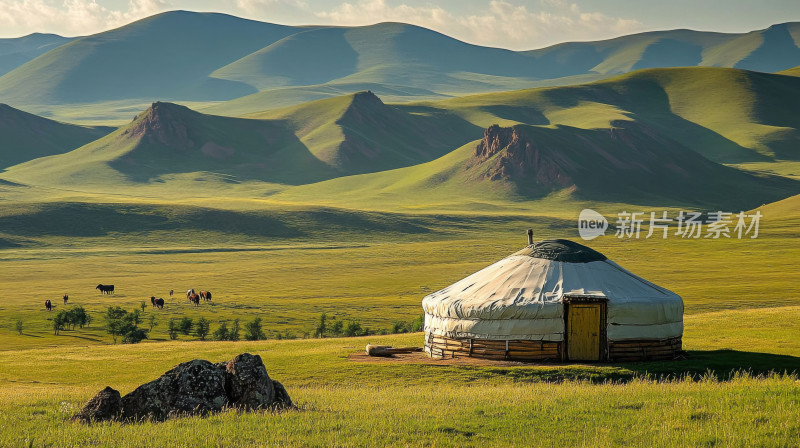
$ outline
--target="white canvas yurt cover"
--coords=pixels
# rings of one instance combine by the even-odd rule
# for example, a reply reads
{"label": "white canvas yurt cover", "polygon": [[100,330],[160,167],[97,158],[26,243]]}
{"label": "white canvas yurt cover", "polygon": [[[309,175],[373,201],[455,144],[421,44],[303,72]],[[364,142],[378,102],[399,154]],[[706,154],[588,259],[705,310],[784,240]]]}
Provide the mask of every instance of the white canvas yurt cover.
{"label": "white canvas yurt cover", "polygon": [[667,339],[681,336],[683,329],[683,301],[678,295],[633,274],[594,250],[571,241],[558,239],[537,242],[443,289],[426,296],[422,303],[425,314],[425,333],[451,338],[473,338],[503,340],[563,341],[565,332],[564,299],[575,298],[607,300],[606,328],[608,341],[632,339]]}

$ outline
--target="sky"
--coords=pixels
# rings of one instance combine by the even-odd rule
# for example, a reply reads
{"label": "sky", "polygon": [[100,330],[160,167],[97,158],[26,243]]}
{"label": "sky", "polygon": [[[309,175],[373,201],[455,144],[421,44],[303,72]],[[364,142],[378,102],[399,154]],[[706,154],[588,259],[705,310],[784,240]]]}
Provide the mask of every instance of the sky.
{"label": "sky", "polygon": [[667,1],[639,0],[447,0],[435,1],[413,0],[28,0],[0,0],[0,37],[17,37],[36,32],[54,33],[66,36],[86,35],[108,30],[157,13],[176,9],[221,12],[256,20],[292,25],[365,25],[387,21],[411,23],[435,30],[470,43],[519,50],[533,49],[567,41],[600,40],[638,32],[681,28],[725,32],[743,32],[765,28],[773,24],[800,20],[800,0],[671,0]]}

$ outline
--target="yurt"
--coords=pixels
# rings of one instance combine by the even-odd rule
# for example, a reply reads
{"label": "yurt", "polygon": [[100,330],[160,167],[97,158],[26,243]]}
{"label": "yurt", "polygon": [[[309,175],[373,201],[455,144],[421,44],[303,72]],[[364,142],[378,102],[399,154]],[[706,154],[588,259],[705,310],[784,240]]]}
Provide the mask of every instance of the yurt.
{"label": "yurt", "polygon": [[625,361],[674,359],[681,350],[684,305],[680,296],[631,273],[595,250],[572,241],[560,239],[533,242],[529,232],[529,246],[443,289],[426,296],[422,303],[425,314],[425,353],[434,358],[468,357],[528,361]]}

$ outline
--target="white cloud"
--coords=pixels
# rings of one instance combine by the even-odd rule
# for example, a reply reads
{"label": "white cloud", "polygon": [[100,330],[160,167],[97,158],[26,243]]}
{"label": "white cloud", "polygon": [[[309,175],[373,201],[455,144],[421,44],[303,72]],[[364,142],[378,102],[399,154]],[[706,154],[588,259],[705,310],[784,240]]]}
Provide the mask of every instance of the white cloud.
{"label": "white cloud", "polygon": [[154,14],[168,9],[169,5],[163,0],[130,0],[126,9],[109,9],[99,4],[94,0],[65,0],[61,2],[42,0],[0,0],[0,27],[5,35],[20,35],[36,31],[69,35],[84,35],[104,31]]}
{"label": "white cloud", "polygon": [[540,0],[540,8],[532,9],[525,5],[502,0],[491,0],[486,6],[483,13],[467,15],[449,11],[437,6],[411,6],[404,4],[393,6],[385,0],[360,0],[354,3],[345,2],[329,10],[316,13],[317,17],[328,23],[343,25],[363,25],[386,21],[400,21],[430,28],[472,43],[518,49],[531,49],[569,40],[585,40],[607,38],[641,30],[644,25],[633,19],[612,17],[597,11],[585,12],[576,4],[561,0]]}
{"label": "white cloud", "polygon": [[[479,0],[461,8],[442,7],[434,2],[418,5],[409,5],[410,0],[345,0],[337,5],[322,9],[320,0],[237,0],[233,2],[212,0],[211,4],[205,3],[209,10],[224,11],[259,20],[289,24],[365,25],[388,21],[405,22],[429,28],[471,43],[517,49],[531,49],[569,40],[592,40],[612,37],[642,30],[644,25],[630,18],[613,17],[600,11],[585,11],[572,0]],[[111,4],[109,0],[0,0],[0,33],[4,36],[17,36],[36,31],[57,33],[67,35],[84,35],[111,29],[168,9],[167,0],[130,0],[118,7],[104,6]],[[191,9],[192,4],[189,0],[168,0],[180,7]]]}
{"label": "white cloud", "polygon": [[266,20],[274,20],[280,17],[288,17],[300,15],[305,16],[311,16],[311,13],[306,2],[301,0],[236,0],[236,5],[240,10],[252,15],[262,17]]}

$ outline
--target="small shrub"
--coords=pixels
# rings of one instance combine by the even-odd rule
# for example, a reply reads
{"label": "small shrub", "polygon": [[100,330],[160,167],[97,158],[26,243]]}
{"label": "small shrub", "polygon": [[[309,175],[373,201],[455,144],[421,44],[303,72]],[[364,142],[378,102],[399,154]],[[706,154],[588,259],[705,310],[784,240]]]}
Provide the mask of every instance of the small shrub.
{"label": "small shrub", "polygon": [[204,340],[209,333],[210,327],[210,322],[202,316],[197,322],[195,329],[195,333],[200,340]]}
{"label": "small shrub", "polygon": [[340,320],[336,320],[333,324],[330,329],[330,331],[331,335],[336,336],[340,336],[343,334],[344,328],[344,322]]}
{"label": "small shrub", "polygon": [[239,319],[235,319],[233,324],[228,334],[228,340],[233,341],[238,341],[240,338],[240,326]]}
{"label": "small shrub", "polygon": [[314,336],[320,338],[324,338],[327,331],[327,317],[326,313],[322,313],[318,324],[314,332]]}
{"label": "small shrub", "polygon": [[344,331],[344,335],[348,337],[359,336],[364,335],[364,331],[361,326],[360,322],[356,321],[350,321],[347,325]]}
{"label": "small shrub", "polygon": [[173,340],[177,339],[179,331],[179,326],[177,322],[176,322],[174,318],[171,318],[168,323],[168,334],[171,340]]}
{"label": "small shrub", "polygon": [[262,340],[268,339],[263,331],[260,317],[256,317],[253,321],[246,323],[244,327],[245,330],[244,335],[245,340],[251,341]]}
{"label": "small shrub", "polygon": [[222,341],[228,340],[229,335],[229,331],[226,322],[222,322],[220,326],[213,332],[212,336],[213,340]]}
{"label": "small shrub", "polygon": [[20,335],[24,334],[23,333],[23,321],[19,319],[18,318],[15,322],[15,329],[18,333]]}
{"label": "small shrub", "polygon": [[180,322],[179,325],[179,330],[181,334],[186,335],[190,335],[194,326],[193,320],[191,318],[187,317],[183,317]]}

